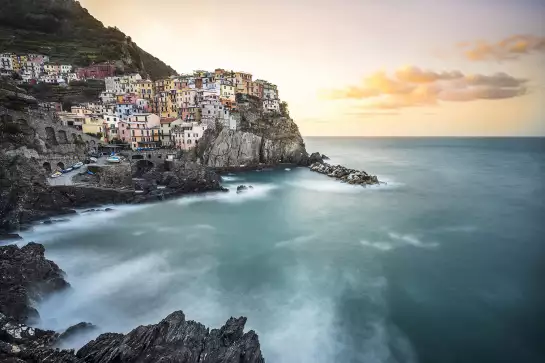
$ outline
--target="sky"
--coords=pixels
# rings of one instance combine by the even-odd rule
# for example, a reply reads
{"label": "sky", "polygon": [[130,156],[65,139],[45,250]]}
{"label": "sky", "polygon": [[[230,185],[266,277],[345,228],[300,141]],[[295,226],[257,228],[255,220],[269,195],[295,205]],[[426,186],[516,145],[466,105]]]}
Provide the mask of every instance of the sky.
{"label": "sky", "polygon": [[278,85],[281,99],[288,102],[291,115],[305,136],[545,136],[545,0],[229,0],[115,0],[80,0],[80,4],[105,25],[118,27],[141,47],[183,74],[198,69],[224,68],[253,73],[254,79],[265,79]]}

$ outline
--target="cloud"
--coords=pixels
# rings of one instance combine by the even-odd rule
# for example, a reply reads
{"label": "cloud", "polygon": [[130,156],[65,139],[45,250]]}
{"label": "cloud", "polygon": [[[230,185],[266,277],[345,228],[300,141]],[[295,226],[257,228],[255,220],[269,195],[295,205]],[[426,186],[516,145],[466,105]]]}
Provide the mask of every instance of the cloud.
{"label": "cloud", "polygon": [[336,100],[340,99],[359,100],[363,102],[362,109],[393,110],[410,107],[438,105],[441,101],[448,102],[466,102],[478,100],[487,100],[511,98],[523,95],[527,92],[526,84],[528,80],[516,78],[506,73],[497,73],[492,75],[470,74],[464,74],[459,70],[437,72],[423,69],[413,66],[397,69],[390,77],[385,71],[377,72],[368,77],[358,86],[350,86],[344,89],[331,90],[324,93],[327,99]]}
{"label": "cloud", "polygon": [[457,44],[463,51],[466,58],[472,61],[480,61],[493,60],[502,61],[518,59],[520,56],[540,52],[545,53],[545,37],[530,35],[514,35],[494,43],[490,43],[486,41],[466,42]]}

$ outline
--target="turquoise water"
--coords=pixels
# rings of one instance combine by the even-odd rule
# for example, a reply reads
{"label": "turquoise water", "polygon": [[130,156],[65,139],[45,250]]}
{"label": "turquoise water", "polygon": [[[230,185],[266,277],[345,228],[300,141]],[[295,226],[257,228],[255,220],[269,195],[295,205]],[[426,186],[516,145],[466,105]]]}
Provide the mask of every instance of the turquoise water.
{"label": "turquoise water", "polygon": [[[23,234],[26,239],[45,243],[48,257],[53,259],[66,271],[73,290],[41,304],[42,326],[59,330],[81,321],[90,321],[105,331],[128,331],[137,325],[155,323],[174,310],[183,309],[187,317],[217,328],[231,316],[248,316],[247,328],[257,330],[267,362],[297,363],[356,362],[545,362],[545,298],[542,279],[545,272],[545,139],[361,139],[307,138],[307,149],[318,150],[332,157],[330,161],[376,174],[389,185],[365,189],[346,185],[303,168],[228,175],[224,183],[231,189],[242,183],[254,185],[254,189],[244,194],[230,193],[188,197],[153,205],[116,207],[115,212],[80,215],[63,224],[38,227]],[[87,337],[79,337],[68,345],[78,347]]]}

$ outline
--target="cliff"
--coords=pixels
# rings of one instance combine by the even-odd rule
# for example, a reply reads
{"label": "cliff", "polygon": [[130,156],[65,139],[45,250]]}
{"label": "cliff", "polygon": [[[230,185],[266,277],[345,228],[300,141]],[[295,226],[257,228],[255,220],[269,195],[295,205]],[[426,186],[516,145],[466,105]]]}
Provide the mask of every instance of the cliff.
{"label": "cliff", "polygon": [[81,66],[108,61],[115,61],[121,72],[137,72],[155,79],[167,77],[176,73],[173,69],[155,57],[143,50],[128,37],[117,28],[106,27],[76,1],[72,0],[0,0],[0,48],[3,52],[36,53],[50,56],[52,61]]}
{"label": "cliff", "polygon": [[309,157],[303,139],[295,122],[291,119],[287,110],[281,113],[265,113],[261,106],[261,101],[252,97],[248,97],[248,102],[240,106],[239,113],[239,126],[237,131],[221,128],[211,129],[206,131],[197,148],[197,156],[204,165],[215,168],[249,167],[257,166],[261,164],[268,165],[275,165],[281,163],[286,163],[302,165],[309,165]]}
{"label": "cliff", "polygon": [[200,323],[187,320],[182,311],[175,311],[157,324],[137,327],[127,334],[106,333],[89,342],[76,353],[72,350],[59,350],[54,347],[68,335],[76,334],[83,330],[97,328],[88,323],[80,323],[68,328],[63,334],[30,327],[24,324],[28,317],[38,319],[38,314],[31,305],[51,293],[70,287],[64,279],[64,272],[52,261],[45,259],[43,245],[30,243],[22,248],[15,246],[0,246],[0,337],[0,362],[11,362],[111,363],[150,362],[223,363],[264,363],[257,334],[253,331],[244,333],[246,317],[230,318],[222,328],[210,330]]}

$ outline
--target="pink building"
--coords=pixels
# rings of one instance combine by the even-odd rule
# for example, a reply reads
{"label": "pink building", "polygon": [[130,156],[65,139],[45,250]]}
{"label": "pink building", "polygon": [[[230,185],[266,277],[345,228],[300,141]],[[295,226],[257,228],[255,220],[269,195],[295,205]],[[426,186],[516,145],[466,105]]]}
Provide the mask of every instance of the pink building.
{"label": "pink building", "polygon": [[107,77],[111,77],[115,75],[115,70],[116,68],[114,64],[104,63],[92,65],[88,67],[80,68],[77,71],[78,78],[82,79],[87,78],[100,79],[104,79]]}

